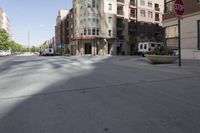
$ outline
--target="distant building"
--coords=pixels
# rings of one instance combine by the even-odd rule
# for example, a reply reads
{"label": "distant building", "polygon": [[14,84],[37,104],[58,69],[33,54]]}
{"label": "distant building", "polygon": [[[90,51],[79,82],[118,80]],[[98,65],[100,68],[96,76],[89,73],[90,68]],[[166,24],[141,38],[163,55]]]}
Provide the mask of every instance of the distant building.
{"label": "distant building", "polygon": [[65,52],[66,45],[68,44],[68,38],[67,40],[68,36],[68,32],[67,28],[68,29],[66,17],[67,17],[68,12],[67,10],[63,10],[63,9],[59,11],[56,21],[55,32],[55,37],[56,49],[55,47],[57,54],[62,54],[62,56]]}
{"label": "distant building", "polygon": [[52,38],[46,41],[45,44],[47,44],[49,48],[55,48],[56,47],[55,42],[55,37],[52,37]]}
{"label": "distant building", "polygon": [[68,15],[68,19],[69,29],[69,47],[70,53],[71,55],[75,55],[76,53],[75,41],[74,36],[74,31],[75,33],[74,26],[74,12],[73,8],[69,11]]}
{"label": "distant building", "polygon": [[[181,46],[182,58],[191,59],[200,59],[200,0],[183,0],[185,9],[185,13],[183,14],[183,18],[181,21]],[[163,16],[163,27],[165,27],[165,41],[168,46],[174,47],[178,47],[178,22],[174,9],[174,0],[165,0],[165,13]]]}
{"label": "distant building", "polygon": [[3,10],[4,9],[0,8],[0,28],[2,28],[6,30],[9,35],[11,35],[10,28],[10,21],[6,14]]}

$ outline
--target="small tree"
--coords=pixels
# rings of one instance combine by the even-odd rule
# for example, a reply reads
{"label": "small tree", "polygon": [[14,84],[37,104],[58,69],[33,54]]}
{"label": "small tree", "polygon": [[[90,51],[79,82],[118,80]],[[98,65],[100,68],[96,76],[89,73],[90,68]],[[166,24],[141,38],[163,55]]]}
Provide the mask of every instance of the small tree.
{"label": "small tree", "polygon": [[9,36],[5,29],[0,29],[0,49],[3,50],[9,50],[10,46],[9,40]]}

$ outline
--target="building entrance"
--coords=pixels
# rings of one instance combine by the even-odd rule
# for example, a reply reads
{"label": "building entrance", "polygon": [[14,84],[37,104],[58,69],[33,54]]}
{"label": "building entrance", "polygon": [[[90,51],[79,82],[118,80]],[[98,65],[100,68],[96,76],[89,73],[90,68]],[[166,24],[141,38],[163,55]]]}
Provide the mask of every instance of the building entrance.
{"label": "building entrance", "polygon": [[90,43],[85,43],[85,54],[92,54],[92,44]]}
{"label": "building entrance", "polygon": [[110,43],[108,43],[108,54],[111,54],[111,50],[112,44]]}

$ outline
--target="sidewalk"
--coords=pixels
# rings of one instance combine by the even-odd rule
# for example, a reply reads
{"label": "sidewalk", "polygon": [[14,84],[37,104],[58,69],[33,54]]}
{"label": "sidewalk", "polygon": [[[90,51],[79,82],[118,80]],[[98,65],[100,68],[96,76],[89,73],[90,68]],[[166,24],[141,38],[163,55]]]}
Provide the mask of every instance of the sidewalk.
{"label": "sidewalk", "polygon": [[145,57],[135,56],[116,56],[112,63],[114,63],[114,64],[130,68],[144,69],[151,70],[161,71],[173,73],[177,73],[193,75],[200,75],[200,60],[189,60],[183,59],[182,61],[182,65],[180,68],[178,65],[178,61],[175,62],[171,64],[150,64],[146,58]]}

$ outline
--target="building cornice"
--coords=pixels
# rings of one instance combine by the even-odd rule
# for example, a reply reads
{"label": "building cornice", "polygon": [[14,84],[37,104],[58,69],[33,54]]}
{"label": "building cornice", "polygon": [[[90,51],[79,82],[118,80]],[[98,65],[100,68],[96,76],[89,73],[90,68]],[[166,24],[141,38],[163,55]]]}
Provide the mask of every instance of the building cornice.
{"label": "building cornice", "polygon": [[[200,15],[200,11],[198,12],[197,12],[185,15],[182,16],[183,19],[186,18],[195,16]],[[175,17],[173,18],[163,20],[163,23],[177,20],[177,18]]]}

